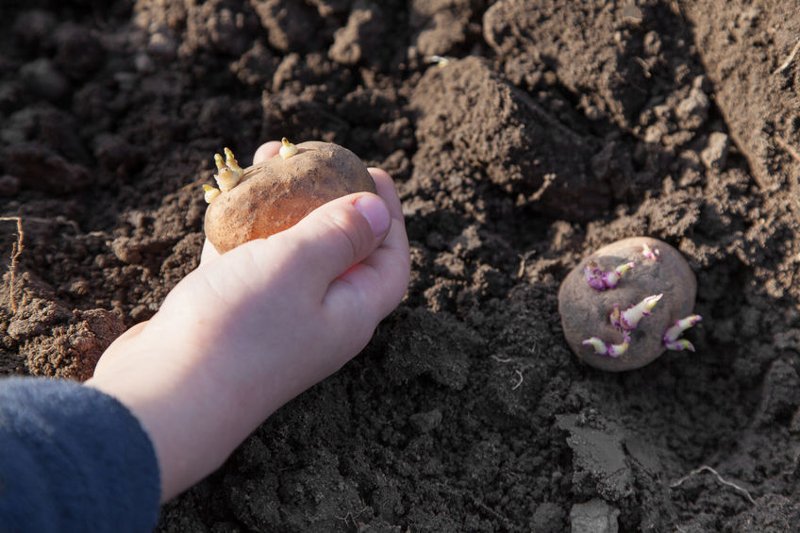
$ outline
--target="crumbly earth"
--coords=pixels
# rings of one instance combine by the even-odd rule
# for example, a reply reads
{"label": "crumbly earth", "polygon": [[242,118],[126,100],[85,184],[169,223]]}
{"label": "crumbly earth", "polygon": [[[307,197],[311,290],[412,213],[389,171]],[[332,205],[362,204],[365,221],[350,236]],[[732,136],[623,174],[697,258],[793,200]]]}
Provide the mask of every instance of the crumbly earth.
{"label": "crumbly earth", "polygon": [[[152,315],[172,287],[197,265],[203,238],[202,183],[211,183],[213,153],[226,145],[246,155],[267,139],[333,140],[396,176],[412,245],[413,273],[408,295],[358,359],[278,412],[249,438],[218,473],[162,509],[161,532],[306,531],[564,531],[600,510],[623,531],[793,531],[800,517],[800,234],[800,100],[800,52],[792,56],[800,34],[800,1],[642,0],[638,2],[487,0],[386,1],[344,0],[32,0],[0,4],[0,217],[22,217],[24,247],[12,263],[17,223],[0,220],[4,274],[0,297],[0,371],[84,379],[106,345],[123,329]],[[558,284],[583,256],[613,240],[644,234],[669,242],[687,258],[698,279],[697,310],[705,321],[688,333],[697,353],[668,353],[643,369],[617,375],[581,366],[563,339],[557,308]],[[712,467],[738,491],[706,471],[683,477],[704,464]]]}

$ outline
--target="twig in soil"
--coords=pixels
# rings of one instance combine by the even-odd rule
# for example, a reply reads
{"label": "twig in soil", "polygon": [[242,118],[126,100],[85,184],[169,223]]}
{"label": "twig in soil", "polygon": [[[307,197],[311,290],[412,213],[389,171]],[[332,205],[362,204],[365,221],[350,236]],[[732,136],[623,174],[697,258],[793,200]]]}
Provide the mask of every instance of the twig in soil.
{"label": "twig in soil", "polygon": [[529,202],[538,202],[555,181],[556,181],[557,177],[554,173],[548,173],[543,176],[543,181],[541,185],[528,199]]}
{"label": "twig in soil", "polygon": [[784,138],[780,136],[776,136],[774,139],[776,143],[782,148],[794,159],[800,164],[800,152],[799,152],[787,142]]}
{"label": "twig in soil", "polygon": [[496,355],[491,355],[490,357],[494,360],[499,363],[503,363],[503,364],[511,362],[512,358],[502,358]]}
{"label": "twig in soil", "polygon": [[703,465],[698,468],[690,472],[685,476],[670,485],[671,488],[676,488],[692,477],[698,475],[704,471],[713,474],[721,484],[732,488],[744,496],[755,506],[756,502],[748,491],[742,487],[732,482],[726,480],[713,468],[707,465]]}
{"label": "twig in soil", "polygon": [[685,18],[682,10],[679,4],[676,0],[673,0],[670,4],[672,8],[673,12],[681,18]]}
{"label": "twig in soil", "polygon": [[356,519],[370,508],[366,506],[356,513],[354,513],[349,510],[345,516],[336,516],[336,518],[343,521],[346,527],[352,522],[353,527],[358,527]]}
{"label": "twig in soil", "polygon": [[520,259],[520,263],[516,275],[517,278],[520,279],[524,276],[527,266],[527,260],[536,253],[534,250],[530,250],[522,254],[517,254]]}
{"label": "twig in soil", "polygon": [[780,73],[787,69],[791,64],[800,49],[800,38],[790,53],[786,60],[774,71],[773,70],[773,75]]}
{"label": "twig in soil", "polygon": [[474,504],[483,510],[487,512],[497,518],[503,521],[507,524],[511,524],[511,520],[497,511],[493,509],[474,496],[471,497]]}
{"label": "twig in soil", "polygon": [[515,372],[517,374],[519,379],[517,383],[513,386],[511,390],[515,390],[519,388],[522,384],[524,380],[524,377],[521,371],[517,369]]}
{"label": "twig in soil", "polygon": [[645,60],[639,57],[635,57],[634,60],[640,65],[643,70],[643,75],[644,75],[646,79],[648,79],[652,77],[649,67]]}
{"label": "twig in soil", "polygon": [[12,312],[16,314],[18,307],[14,295],[16,284],[16,273],[19,259],[24,248],[24,233],[22,225],[22,218],[18,216],[14,217],[0,217],[0,221],[11,221],[16,222],[17,234],[17,240],[12,246],[11,260],[9,267],[9,299]]}

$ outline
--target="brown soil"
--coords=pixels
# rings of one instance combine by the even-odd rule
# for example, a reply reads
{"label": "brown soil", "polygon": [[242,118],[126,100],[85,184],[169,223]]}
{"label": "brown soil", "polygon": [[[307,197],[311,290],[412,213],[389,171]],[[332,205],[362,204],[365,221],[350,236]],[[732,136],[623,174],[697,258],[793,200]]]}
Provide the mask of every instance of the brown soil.
{"label": "brown soil", "polygon": [[[794,531],[800,517],[800,200],[800,50],[792,57],[800,32],[800,2],[657,1],[576,3],[569,0],[459,0],[366,2],[362,0],[73,0],[11,0],[0,8],[0,216],[22,216],[25,244],[13,277],[7,270],[0,296],[0,372],[85,378],[106,345],[125,328],[152,315],[171,288],[198,264],[205,206],[199,187],[212,174],[211,155],[225,145],[244,155],[269,138],[337,141],[398,178],[412,246],[413,276],[406,301],[381,327],[369,347],[340,373],[304,394],[257,430],[218,473],[163,509],[160,531],[561,531],[588,521],[587,508],[599,509],[623,531]],[[688,335],[698,352],[668,353],[641,370],[612,375],[579,364],[563,339],[557,308],[558,284],[583,256],[615,239],[645,234],[667,241],[685,255],[698,278],[697,310],[705,320]],[[17,238],[15,222],[2,220],[0,251],[9,258]],[[710,465],[740,492],[704,471],[677,482],[700,465]],[[432,65],[433,54],[450,60]]]}

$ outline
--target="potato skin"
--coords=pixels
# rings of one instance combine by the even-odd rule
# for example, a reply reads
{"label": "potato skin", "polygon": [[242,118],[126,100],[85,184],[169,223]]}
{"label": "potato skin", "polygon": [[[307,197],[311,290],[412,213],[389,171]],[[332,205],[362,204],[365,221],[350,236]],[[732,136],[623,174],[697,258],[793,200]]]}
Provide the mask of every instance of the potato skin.
{"label": "potato skin", "polygon": [[[572,351],[584,362],[598,369],[615,372],[637,369],[657,359],[666,350],[661,341],[663,334],[674,322],[691,314],[694,307],[696,294],[696,278],[685,259],[675,248],[659,240],[647,237],[635,237],[617,241],[598,250],[584,259],[567,275],[559,290],[559,311],[565,337]],[[594,336],[615,344],[622,342],[622,333],[610,324],[609,317],[615,303],[623,310],[639,302],[646,297],[660,293],[664,294],[650,316],[644,317],[632,334],[629,349],[617,359],[595,353],[593,347],[582,345],[582,341]],[[584,267],[593,259],[606,271],[629,261],[636,261],[636,266],[624,276],[615,288],[600,292],[591,288],[584,277]],[[641,254],[645,242],[660,254],[657,261],[645,259]]]}
{"label": "potato skin", "polygon": [[291,227],[316,208],[331,200],[356,192],[376,192],[374,181],[363,162],[351,151],[336,144],[311,141],[297,144],[298,153],[285,160],[277,156],[246,169],[242,179],[234,188],[217,196],[207,208],[204,225],[206,236],[219,253],[224,253],[247,241],[259,238],[264,238]]}

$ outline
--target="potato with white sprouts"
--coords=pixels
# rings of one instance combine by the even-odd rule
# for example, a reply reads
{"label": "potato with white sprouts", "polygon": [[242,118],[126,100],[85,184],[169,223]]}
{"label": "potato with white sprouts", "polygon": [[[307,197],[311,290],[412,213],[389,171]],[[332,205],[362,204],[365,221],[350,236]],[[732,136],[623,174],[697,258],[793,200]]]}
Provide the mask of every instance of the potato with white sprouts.
{"label": "potato with white sprouts", "polygon": [[204,197],[209,204],[205,217],[204,229],[207,237],[219,253],[224,253],[247,241],[267,237],[291,227],[316,208],[331,200],[356,192],[376,192],[374,181],[363,162],[352,152],[336,144],[312,141],[294,145],[284,138],[278,156],[242,170],[230,149],[225,148],[225,158],[217,153],[215,160],[218,171],[215,177],[218,187],[204,186]]}
{"label": "potato with white sprouts", "polygon": [[686,261],[676,249],[664,242],[649,237],[634,237],[615,242],[596,251],[576,266],[563,281],[559,293],[559,310],[565,337],[571,349],[584,362],[599,369],[616,372],[640,368],[655,360],[666,350],[694,350],[692,343],[682,337],[684,331],[701,321],[701,316],[693,314],[696,292],[696,278]]}

